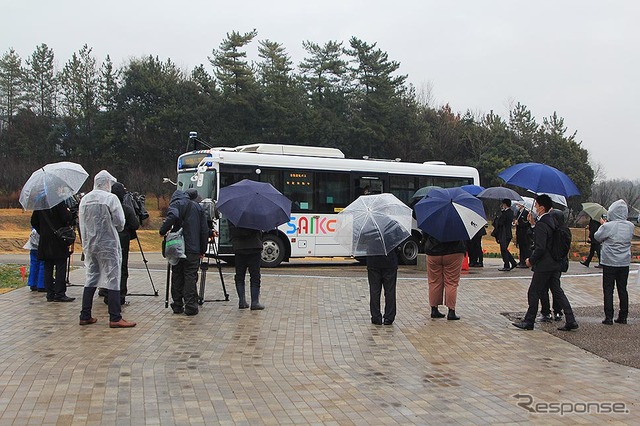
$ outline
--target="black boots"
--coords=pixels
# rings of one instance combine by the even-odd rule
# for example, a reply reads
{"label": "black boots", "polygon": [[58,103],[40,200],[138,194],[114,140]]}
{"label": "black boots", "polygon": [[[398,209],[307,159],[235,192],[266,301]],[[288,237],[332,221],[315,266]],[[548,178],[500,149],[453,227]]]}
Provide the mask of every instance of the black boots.
{"label": "black boots", "polygon": [[253,310],[261,310],[265,309],[265,306],[259,303],[260,288],[258,287],[252,287],[250,288],[251,294],[251,304],[250,309]]}
{"label": "black boots", "polygon": [[239,299],[239,309],[245,309],[249,308],[249,306],[246,301],[245,292],[245,288],[244,284],[240,285],[236,283],[236,288]]}
{"label": "black boots", "polygon": [[458,315],[457,317],[454,309],[449,309],[448,312],[447,316],[447,320],[459,320],[460,318]]}
{"label": "black boots", "polygon": [[438,307],[436,306],[432,306],[431,309],[431,318],[444,318],[445,316],[443,313],[439,312]]}

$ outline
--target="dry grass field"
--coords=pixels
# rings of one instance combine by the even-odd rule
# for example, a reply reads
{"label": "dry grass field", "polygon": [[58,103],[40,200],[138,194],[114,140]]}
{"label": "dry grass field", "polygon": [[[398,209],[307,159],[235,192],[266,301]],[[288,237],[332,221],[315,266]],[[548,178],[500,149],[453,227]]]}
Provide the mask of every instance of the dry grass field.
{"label": "dry grass field", "polygon": [[[18,209],[0,209],[0,253],[13,253],[26,252],[22,247],[27,240],[30,232],[30,222],[31,212]],[[138,234],[144,252],[159,252],[162,240],[158,233],[162,219],[158,210],[149,210],[150,218],[146,220]],[[582,228],[573,228],[572,260],[578,260],[588,254],[589,246],[586,242],[587,232]],[[499,257],[499,245],[487,234],[483,239],[483,248],[488,256],[494,256]],[[640,261],[640,228],[636,227],[636,234],[638,238],[634,240],[633,251],[635,261]],[[131,251],[140,251],[137,244],[134,240],[131,247]],[[75,252],[82,251],[78,239],[75,245]],[[519,252],[513,243],[510,250],[514,254]],[[490,227],[488,233],[492,232]]]}
{"label": "dry grass field", "polygon": [[[26,243],[31,229],[30,224],[31,212],[18,209],[0,209],[0,253],[15,253],[26,252],[22,247]],[[159,211],[150,211],[150,218],[146,220],[138,234],[142,247],[145,252],[160,252],[162,238],[158,235],[158,230],[162,221],[159,215]],[[81,246],[79,240],[76,240],[74,251],[81,252]],[[133,241],[131,247],[131,251],[139,251],[137,242]]]}

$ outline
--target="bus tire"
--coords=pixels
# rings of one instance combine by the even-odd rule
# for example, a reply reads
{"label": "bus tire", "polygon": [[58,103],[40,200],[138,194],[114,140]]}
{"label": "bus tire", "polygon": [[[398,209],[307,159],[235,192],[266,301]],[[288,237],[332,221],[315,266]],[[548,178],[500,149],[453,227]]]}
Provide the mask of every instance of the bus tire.
{"label": "bus tire", "polygon": [[284,259],[286,250],[281,238],[276,235],[270,234],[265,234],[263,237],[263,246],[261,266],[263,267],[270,268],[277,267]]}
{"label": "bus tire", "polygon": [[401,244],[398,248],[398,260],[400,264],[407,265],[417,265],[417,256],[419,252],[419,239],[413,236],[411,236]]}

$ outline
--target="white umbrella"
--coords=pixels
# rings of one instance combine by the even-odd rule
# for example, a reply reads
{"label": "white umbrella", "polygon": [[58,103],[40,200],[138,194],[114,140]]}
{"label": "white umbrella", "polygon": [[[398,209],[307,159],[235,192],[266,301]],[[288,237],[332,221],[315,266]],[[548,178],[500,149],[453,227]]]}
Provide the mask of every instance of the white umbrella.
{"label": "white umbrella", "polygon": [[567,204],[566,197],[560,194],[548,193],[541,192],[537,193],[533,191],[529,190],[528,191],[538,195],[546,194],[547,195],[551,198],[552,202],[554,202],[567,208]]}
{"label": "white umbrella", "polygon": [[33,172],[31,176],[24,185],[20,194],[19,201],[25,210],[46,210],[60,203],[78,192],[89,175],[80,164],[69,162],[50,163]]}
{"label": "white umbrella", "polygon": [[411,235],[412,223],[412,210],[392,194],[384,193],[385,194],[365,195],[361,196],[339,213],[337,218],[338,222],[335,233],[336,238],[339,244],[349,249],[353,256],[365,256],[386,255]]}
{"label": "white umbrella", "polygon": [[531,197],[522,196],[522,200],[512,200],[512,204],[519,204],[524,206],[526,210],[531,211],[533,211],[533,206],[535,202],[535,199]]}

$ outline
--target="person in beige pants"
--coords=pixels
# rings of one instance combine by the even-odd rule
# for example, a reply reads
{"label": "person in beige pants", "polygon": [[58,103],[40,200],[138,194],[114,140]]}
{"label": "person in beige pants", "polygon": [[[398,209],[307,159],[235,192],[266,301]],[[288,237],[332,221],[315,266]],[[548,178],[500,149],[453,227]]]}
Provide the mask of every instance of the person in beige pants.
{"label": "person in beige pants", "polygon": [[427,255],[427,271],[429,291],[429,301],[431,308],[431,318],[442,318],[446,316],[437,309],[443,303],[448,309],[447,320],[458,320],[461,318],[455,313],[457,294],[457,290],[460,278],[461,267],[466,251],[466,246],[465,241],[441,242],[431,236],[427,236],[427,241],[425,247],[425,251]]}

